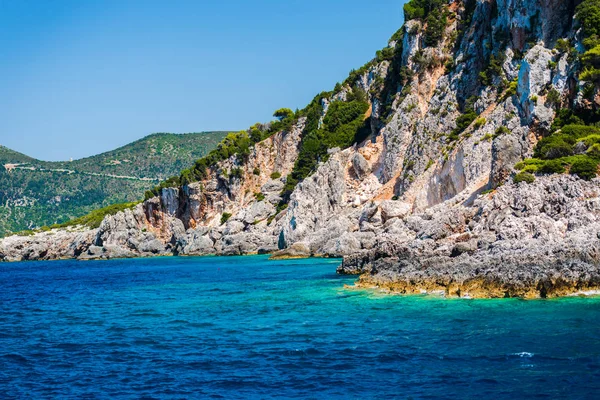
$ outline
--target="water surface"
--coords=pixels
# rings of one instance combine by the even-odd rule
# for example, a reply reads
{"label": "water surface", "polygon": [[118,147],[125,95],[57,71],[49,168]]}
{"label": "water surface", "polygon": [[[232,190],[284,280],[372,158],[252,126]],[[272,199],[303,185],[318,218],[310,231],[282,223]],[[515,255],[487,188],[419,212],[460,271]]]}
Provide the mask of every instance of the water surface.
{"label": "water surface", "polygon": [[71,261],[0,264],[0,398],[55,398],[124,399],[155,398],[341,398],[348,399],[415,398],[565,398],[578,399],[597,398],[600,387],[600,298],[583,298],[532,301],[514,300],[447,300],[431,297],[385,296],[372,291],[344,289],[354,278],[335,275],[338,260],[267,261],[264,256],[223,258],[169,258],[81,262]]}

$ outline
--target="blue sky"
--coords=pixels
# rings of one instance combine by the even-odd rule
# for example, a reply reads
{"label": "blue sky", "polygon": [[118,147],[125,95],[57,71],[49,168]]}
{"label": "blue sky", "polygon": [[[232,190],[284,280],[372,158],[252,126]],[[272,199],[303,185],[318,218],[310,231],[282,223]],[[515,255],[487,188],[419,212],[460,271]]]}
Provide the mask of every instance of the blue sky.
{"label": "blue sky", "polygon": [[85,157],[115,148],[154,132],[193,132],[215,130],[242,130],[256,122],[270,120],[274,110],[281,107],[302,108],[319,92],[332,89],[335,83],[344,79],[349,71],[366,63],[401,25],[403,0],[297,0],[144,1],[38,0],[20,1],[0,0],[0,144],[41,159],[56,160]]}

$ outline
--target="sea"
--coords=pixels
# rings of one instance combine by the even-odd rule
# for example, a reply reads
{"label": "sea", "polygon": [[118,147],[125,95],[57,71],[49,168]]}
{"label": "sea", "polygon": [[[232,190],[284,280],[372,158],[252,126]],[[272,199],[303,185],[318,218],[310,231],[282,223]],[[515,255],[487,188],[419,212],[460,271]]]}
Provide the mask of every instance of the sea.
{"label": "sea", "polygon": [[481,399],[600,399],[600,298],[580,297],[544,300],[499,299],[495,300],[448,299],[434,296],[400,296],[351,287],[356,278],[336,275],[339,259],[269,261],[266,256],[235,257],[175,257],[125,260],[0,263],[0,399]]}

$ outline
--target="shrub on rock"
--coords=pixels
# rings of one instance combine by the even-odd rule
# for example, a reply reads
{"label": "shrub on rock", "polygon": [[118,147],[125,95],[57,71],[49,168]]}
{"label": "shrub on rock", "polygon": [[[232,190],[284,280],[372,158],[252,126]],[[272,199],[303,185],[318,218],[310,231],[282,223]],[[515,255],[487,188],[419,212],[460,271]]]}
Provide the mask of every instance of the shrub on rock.
{"label": "shrub on rock", "polygon": [[534,182],[535,180],[535,176],[529,173],[525,172],[519,172],[521,173],[516,174],[513,179],[514,183],[526,182],[529,184]]}
{"label": "shrub on rock", "polygon": [[596,177],[597,173],[598,162],[590,158],[586,158],[575,161],[571,167],[570,172],[571,174],[576,175],[581,178],[585,180],[590,180],[595,177]]}
{"label": "shrub on rock", "polygon": [[221,217],[221,218],[220,222],[222,226],[224,224],[231,218],[232,214],[230,213],[224,212]]}
{"label": "shrub on rock", "polygon": [[554,159],[573,155],[573,149],[574,139],[566,135],[551,135],[540,140],[536,146],[533,156],[545,159]]}
{"label": "shrub on rock", "polygon": [[562,173],[566,170],[565,169],[561,161],[556,159],[554,160],[548,160],[537,170],[542,173],[553,174],[558,173]]}
{"label": "shrub on rock", "polygon": [[595,142],[586,152],[586,154],[591,157],[600,159],[600,144],[596,143]]}

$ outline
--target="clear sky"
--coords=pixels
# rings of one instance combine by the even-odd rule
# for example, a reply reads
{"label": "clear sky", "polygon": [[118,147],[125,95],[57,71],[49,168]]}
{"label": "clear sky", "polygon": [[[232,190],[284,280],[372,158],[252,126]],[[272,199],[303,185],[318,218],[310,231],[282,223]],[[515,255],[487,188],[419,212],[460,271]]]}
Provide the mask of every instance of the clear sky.
{"label": "clear sky", "polygon": [[402,0],[194,0],[26,0],[0,0],[0,144],[43,160],[64,160],[88,156],[115,148],[154,132],[190,132],[245,129],[256,122],[269,121],[274,110],[281,107],[302,108],[319,92],[332,89],[335,83],[344,79],[352,68],[357,68],[373,57],[376,50],[384,47],[388,39],[402,24]]}

